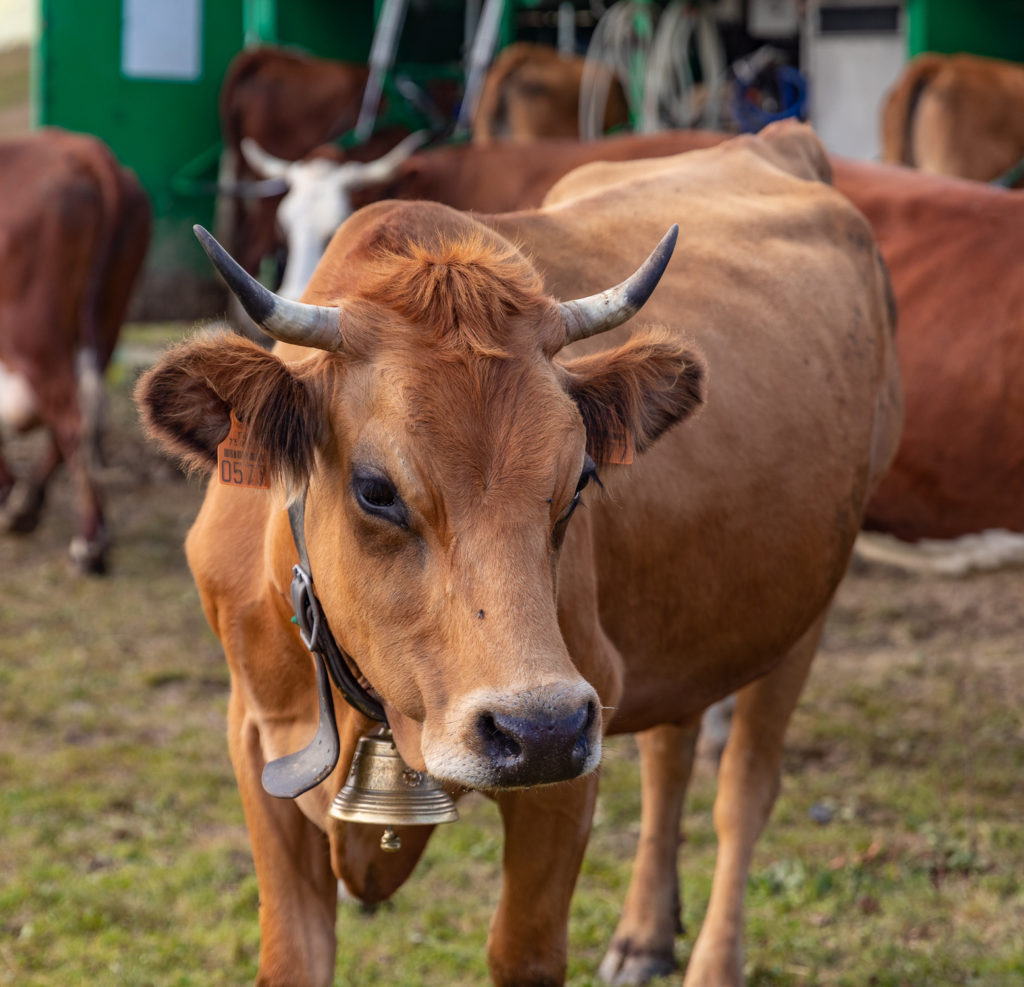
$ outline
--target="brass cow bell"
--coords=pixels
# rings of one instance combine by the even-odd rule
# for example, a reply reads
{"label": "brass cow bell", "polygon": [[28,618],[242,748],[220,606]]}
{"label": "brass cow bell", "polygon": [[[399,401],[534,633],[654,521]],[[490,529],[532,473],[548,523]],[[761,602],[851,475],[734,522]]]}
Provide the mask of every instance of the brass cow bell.
{"label": "brass cow bell", "polygon": [[406,765],[393,742],[390,731],[384,729],[378,735],[361,737],[358,742],[346,784],[334,799],[329,811],[329,816],[343,821],[384,825],[386,829],[381,840],[381,848],[386,851],[395,851],[401,848],[401,840],[393,830],[394,826],[439,824],[458,820],[458,814],[453,800],[435,779]]}

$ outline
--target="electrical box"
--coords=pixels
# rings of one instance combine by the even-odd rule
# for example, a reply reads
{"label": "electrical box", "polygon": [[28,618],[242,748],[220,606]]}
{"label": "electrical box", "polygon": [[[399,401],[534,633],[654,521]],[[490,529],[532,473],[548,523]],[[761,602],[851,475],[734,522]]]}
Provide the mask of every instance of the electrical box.
{"label": "electrical box", "polygon": [[838,2],[813,2],[809,4],[802,35],[802,69],[810,81],[810,119],[826,147],[832,153],[862,159],[876,159],[880,152],[880,116],[885,94],[900,74],[906,61],[906,33],[904,12],[900,3],[881,4],[842,0]]}

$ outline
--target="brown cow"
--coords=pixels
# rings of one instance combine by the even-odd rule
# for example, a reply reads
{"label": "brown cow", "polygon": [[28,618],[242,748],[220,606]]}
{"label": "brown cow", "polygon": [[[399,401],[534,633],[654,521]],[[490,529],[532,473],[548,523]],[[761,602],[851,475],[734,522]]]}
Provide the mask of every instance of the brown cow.
{"label": "brown cow", "polygon": [[833,161],[836,185],[869,219],[890,271],[900,316],[898,347],[906,401],[906,425],[897,458],[867,510],[867,526],[905,539],[952,538],[997,527],[1024,533],[1024,473],[1021,469],[1024,411],[1017,385],[1024,375],[1024,286],[1016,244],[1024,245],[1024,203],[1019,193],[953,178],[925,175],[899,168],[837,159]]}
{"label": "brown cow", "polygon": [[62,460],[68,463],[76,489],[78,522],[69,552],[76,567],[85,572],[103,572],[108,539],[95,475],[99,452],[102,375],[117,341],[131,291],[145,255],[150,233],[150,205],[134,174],[119,166],[107,147],[93,137],[48,128],[0,143],[0,380],[0,421],[18,430],[44,424],[50,432],[50,443],[27,477],[18,483],[0,453],[0,501],[3,525],[8,531],[29,532],[38,524],[48,482]]}
{"label": "brown cow", "polygon": [[[885,163],[910,165],[928,172],[962,177],[985,182],[1002,177],[1024,159],[1024,65],[966,54],[950,55],[926,54],[914,58],[886,97],[882,115],[882,158]],[[1024,181],[1024,175],[1019,175],[1014,185]]]}
{"label": "brown cow", "polygon": [[[580,137],[579,104],[585,60],[578,56],[564,55],[549,46],[519,41],[503,49],[495,59],[485,78],[472,126],[472,141],[484,144],[500,139],[522,141],[540,138],[576,138]],[[618,78],[607,79],[609,88],[604,117],[604,132],[630,125],[629,108]]]}
{"label": "brown cow", "polygon": [[[496,984],[560,984],[566,975],[568,906],[591,826],[602,733],[638,732],[646,773],[678,785],[663,789],[678,815],[701,711],[735,688],[742,694],[714,808],[720,854],[708,914],[690,961],[688,983],[738,984],[742,978],[742,909],[750,855],[776,795],[783,735],[870,496],[899,440],[900,397],[885,274],[865,220],[828,185],[824,150],[810,131],[797,125],[671,159],[613,185],[532,211],[474,217],[431,202],[383,202],[359,211],[339,230],[300,303],[279,299],[248,278],[204,232],[211,258],[256,319],[283,342],[270,354],[237,337],[192,340],[169,352],[143,379],[137,396],[150,434],[195,470],[212,471],[234,412],[271,478],[269,490],[212,484],[186,546],[207,616],[224,645],[232,675],[228,732],[260,883],[260,984],[326,985],[334,978],[336,879],[366,901],[386,899],[408,876],[428,835],[407,830],[403,852],[390,857],[373,847],[367,827],[336,822],[327,812],[347,773],[357,737],[374,723],[336,701],[342,755],[304,783],[296,799],[272,799],[259,782],[265,767],[307,743],[317,724],[316,675],[286,603],[297,551],[288,515],[302,538],[325,619],[386,714],[404,760],[451,786],[486,790],[500,806],[505,832],[504,878],[487,951]],[[606,969],[633,983],[670,964],[677,911],[674,874],[646,872],[652,840],[676,844],[677,827],[650,834],[647,805],[636,879]],[[674,261],[669,234],[636,274],[612,290],[675,219],[682,223]],[[707,404],[691,422],[703,395],[703,357],[713,369]],[[649,296],[643,327],[627,322]]]}

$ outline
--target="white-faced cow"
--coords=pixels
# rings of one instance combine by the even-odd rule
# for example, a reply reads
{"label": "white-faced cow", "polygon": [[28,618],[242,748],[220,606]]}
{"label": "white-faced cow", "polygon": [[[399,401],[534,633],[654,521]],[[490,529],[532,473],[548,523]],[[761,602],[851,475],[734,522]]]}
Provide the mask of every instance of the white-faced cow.
{"label": "white-faced cow", "polygon": [[[244,139],[253,140],[273,154],[285,160],[297,160],[326,142],[336,139],[356,125],[369,72],[366,65],[313,57],[299,51],[273,46],[260,46],[241,51],[229,65],[220,89],[219,110],[223,149],[220,179],[221,193],[218,203],[218,229],[248,272],[257,273],[261,260],[276,248],[274,219],[280,196],[261,191],[254,195],[251,186],[254,175],[239,147]],[[407,129],[389,126],[344,153],[347,159],[362,161],[378,158],[408,133]]]}
{"label": "white-faced cow", "polygon": [[[632,887],[602,972],[608,980],[636,984],[671,965],[678,909],[675,863],[680,812],[701,712],[737,688],[741,694],[714,807],[719,851],[709,909],[690,961],[687,984],[738,984],[742,978],[743,898],[752,851],[776,796],[784,732],[871,494],[897,447],[901,404],[886,276],[865,219],[828,185],[824,150],[809,129],[796,125],[687,155],[621,166],[611,185],[596,177],[536,211],[472,216],[426,202],[382,202],[358,211],[337,233],[300,302],[281,300],[247,278],[207,234],[201,235],[218,268],[258,322],[281,341],[272,354],[236,337],[196,339],[168,352],[141,382],[138,397],[149,433],[196,471],[216,470],[218,446],[263,460],[271,485],[255,489],[213,481],[186,546],[208,619],[224,645],[232,675],[228,733],[260,884],[260,984],[327,985],[334,979],[337,879],[367,902],[385,899],[407,878],[427,837],[411,828],[400,854],[383,854],[375,831],[328,817],[357,743],[374,721],[344,705],[322,670],[303,645],[288,599],[300,538],[324,616],[365,693],[382,706],[404,760],[452,787],[482,790],[497,800],[505,830],[503,885],[487,948],[495,984],[558,984],[566,977],[568,907],[591,827],[603,733],[637,733],[649,787]],[[295,800],[272,798],[260,776],[308,743],[329,698],[340,733],[340,758],[304,781]],[[665,227],[680,222],[675,255]]]}
{"label": "white-faced cow", "polygon": [[555,181],[577,166],[596,160],[625,160],[674,154],[718,143],[724,136],[702,131],[668,131],[656,134],[632,135],[589,141],[557,139],[522,142],[503,141],[488,145],[460,144],[413,152],[427,137],[426,133],[412,134],[380,159],[366,163],[343,159],[326,146],[302,161],[287,161],[275,157],[250,140],[242,141],[242,152],[257,175],[284,183],[288,189],[278,207],[277,222],[287,245],[288,255],[279,291],[286,298],[299,298],[336,229],[356,209],[383,199],[428,199],[464,210],[502,212],[538,206]]}
{"label": "white-faced cow", "polygon": [[78,518],[70,549],[72,563],[84,573],[104,571],[108,539],[96,474],[100,437],[103,372],[112,356],[133,286],[147,250],[150,232],[150,205],[135,175],[120,166],[108,148],[92,136],[45,128],[29,136],[0,141],[0,424],[20,431],[43,424],[51,435],[45,451],[26,476],[18,481],[0,453],[0,522],[9,531],[27,533],[37,526],[50,478],[62,461],[67,463],[74,483]]}

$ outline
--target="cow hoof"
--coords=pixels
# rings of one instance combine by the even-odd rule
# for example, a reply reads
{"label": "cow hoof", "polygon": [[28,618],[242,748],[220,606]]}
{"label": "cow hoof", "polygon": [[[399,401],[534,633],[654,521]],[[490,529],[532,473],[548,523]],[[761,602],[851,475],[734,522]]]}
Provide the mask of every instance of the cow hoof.
{"label": "cow hoof", "polygon": [[35,530],[39,523],[45,499],[45,491],[39,487],[21,483],[16,483],[6,498],[0,519],[3,529],[9,533],[26,534]]}
{"label": "cow hoof", "polygon": [[99,542],[89,543],[77,536],[72,541],[69,547],[69,561],[74,572],[81,575],[105,575],[107,571],[106,555],[107,545],[105,540]]}
{"label": "cow hoof", "polygon": [[673,957],[653,952],[636,951],[628,942],[620,946],[612,944],[599,967],[598,975],[603,982],[612,985],[628,985],[632,987],[645,984],[657,977],[667,976],[677,968]]}

